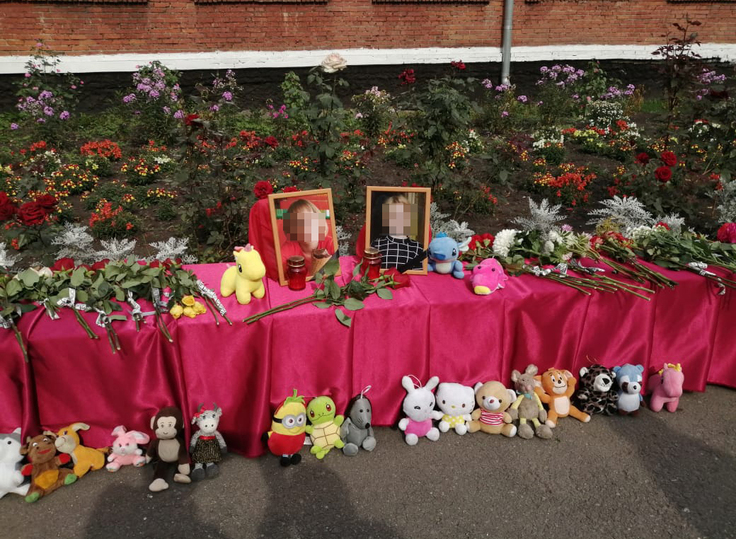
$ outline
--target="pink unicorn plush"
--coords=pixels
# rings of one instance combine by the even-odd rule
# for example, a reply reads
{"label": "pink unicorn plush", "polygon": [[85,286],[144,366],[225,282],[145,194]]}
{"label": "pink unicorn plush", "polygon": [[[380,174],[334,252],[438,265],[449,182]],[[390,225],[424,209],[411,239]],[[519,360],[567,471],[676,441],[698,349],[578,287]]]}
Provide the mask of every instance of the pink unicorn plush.
{"label": "pink unicorn plush", "polygon": [[684,375],[682,371],[681,364],[676,365],[665,363],[664,368],[654,375],[650,376],[647,386],[649,392],[651,392],[649,407],[654,412],[659,412],[664,405],[669,412],[676,412],[680,398],[683,392]]}
{"label": "pink unicorn plush", "polygon": [[497,289],[505,287],[505,283],[508,279],[500,263],[494,258],[482,260],[472,271],[471,283],[473,287],[473,291],[478,295],[488,295],[492,293]]}
{"label": "pink unicorn plush", "polygon": [[121,425],[116,427],[111,434],[117,437],[112,446],[112,452],[108,457],[108,462],[106,469],[111,472],[118,471],[122,465],[133,465],[137,467],[143,466],[146,461],[142,449],[138,448],[138,443],[143,444],[148,443],[150,439],[147,434],[136,431],[126,431],[125,427]]}

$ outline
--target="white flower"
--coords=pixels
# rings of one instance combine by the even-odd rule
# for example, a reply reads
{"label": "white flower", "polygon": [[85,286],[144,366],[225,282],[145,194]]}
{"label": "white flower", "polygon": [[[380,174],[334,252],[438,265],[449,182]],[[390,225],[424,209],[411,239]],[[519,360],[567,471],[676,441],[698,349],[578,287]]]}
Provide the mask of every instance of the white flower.
{"label": "white flower", "polygon": [[555,248],[555,244],[551,241],[548,240],[544,242],[543,249],[543,253],[545,254],[549,254],[553,252]]}
{"label": "white flower", "polygon": [[554,230],[550,230],[548,234],[548,241],[560,244],[564,241],[562,237],[558,232]]}
{"label": "white flower", "polygon": [[342,70],[347,67],[347,62],[340,54],[336,53],[332,53],[324,59],[320,65],[325,73],[331,74]]}
{"label": "white flower", "polygon": [[502,257],[507,257],[511,248],[514,244],[518,230],[512,229],[503,229],[496,236],[493,245],[493,253]]}
{"label": "white flower", "polygon": [[6,247],[6,243],[2,242],[0,245],[0,267],[9,268],[13,266],[17,262],[20,257],[16,255],[11,255],[7,252]]}

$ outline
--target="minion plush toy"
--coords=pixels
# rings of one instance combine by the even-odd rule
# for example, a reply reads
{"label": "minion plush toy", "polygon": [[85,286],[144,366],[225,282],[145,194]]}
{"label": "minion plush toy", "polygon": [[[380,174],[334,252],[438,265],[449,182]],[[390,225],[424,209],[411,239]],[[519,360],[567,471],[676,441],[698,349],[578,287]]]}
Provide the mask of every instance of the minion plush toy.
{"label": "minion plush toy", "polygon": [[298,396],[295,388],[293,396],[286,398],[284,402],[276,411],[272,420],[271,429],[267,434],[268,438],[268,448],[275,455],[280,456],[280,464],[285,467],[298,464],[301,460],[299,453],[305,441],[306,419],[306,409],[303,396]]}

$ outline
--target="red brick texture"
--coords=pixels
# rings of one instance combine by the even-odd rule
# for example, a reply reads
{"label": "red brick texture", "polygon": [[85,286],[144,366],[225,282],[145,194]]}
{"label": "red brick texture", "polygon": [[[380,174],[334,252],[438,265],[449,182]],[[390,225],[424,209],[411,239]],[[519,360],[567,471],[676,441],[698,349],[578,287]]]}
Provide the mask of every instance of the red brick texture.
{"label": "red brick texture", "polygon": [[[146,4],[0,2],[0,55],[27,55],[39,37],[56,50],[72,55],[130,53],[330,49],[371,48],[474,47],[501,47],[503,0],[491,0],[488,4],[468,3],[374,3],[370,0],[330,0],[326,3],[197,3],[193,0],[148,0]],[[535,46],[573,44],[659,44],[670,23],[688,14],[704,24],[698,28],[703,43],[736,43],[736,6],[728,3],[671,3],[664,0],[582,0],[578,1],[546,0],[536,3],[515,0],[513,46]]]}

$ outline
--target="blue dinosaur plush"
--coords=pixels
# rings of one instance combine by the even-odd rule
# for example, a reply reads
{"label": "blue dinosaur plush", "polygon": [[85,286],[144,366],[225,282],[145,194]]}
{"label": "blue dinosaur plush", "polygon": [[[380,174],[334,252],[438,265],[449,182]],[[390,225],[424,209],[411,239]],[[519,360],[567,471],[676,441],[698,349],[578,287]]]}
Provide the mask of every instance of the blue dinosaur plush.
{"label": "blue dinosaur plush", "polygon": [[444,233],[438,233],[430,243],[428,248],[429,270],[442,274],[452,274],[455,278],[462,279],[464,275],[463,267],[461,262],[457,260],[461,253],[467,251],[470,239],[459,245],[454,239],[449,237]]}
{"label": "blue dinosaur plush", "polygon": [[612,369],[615,374],[618,387],[618,411],[620,415],[626,415],[630,414],[634,416],[638,414],[643,398],[641,393],[642,385],[642,374],[645,368],[641,365],[626,364],[622,366],[617,366]]}

